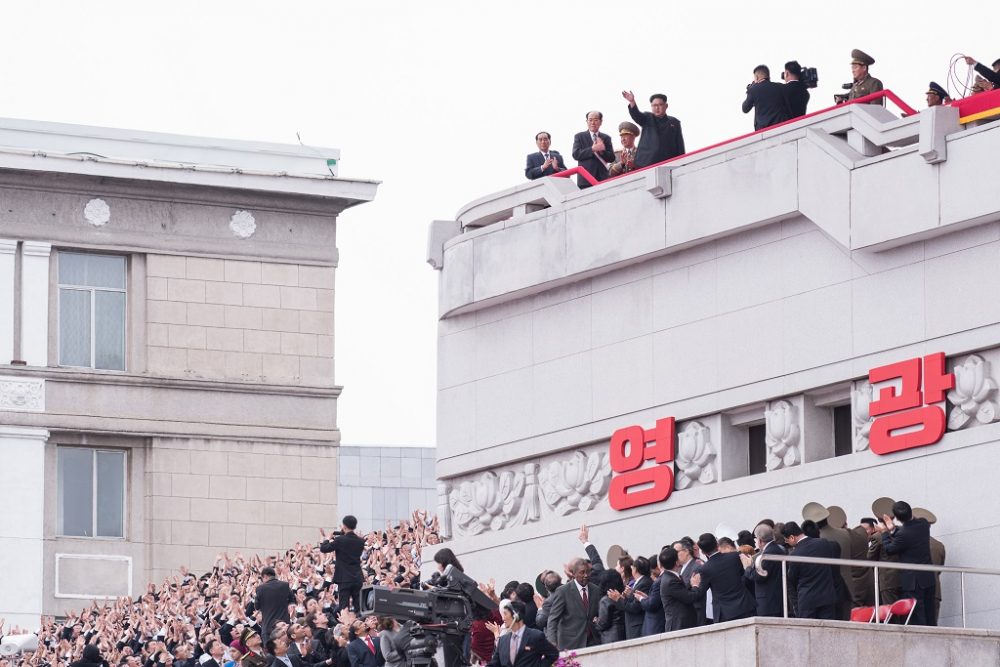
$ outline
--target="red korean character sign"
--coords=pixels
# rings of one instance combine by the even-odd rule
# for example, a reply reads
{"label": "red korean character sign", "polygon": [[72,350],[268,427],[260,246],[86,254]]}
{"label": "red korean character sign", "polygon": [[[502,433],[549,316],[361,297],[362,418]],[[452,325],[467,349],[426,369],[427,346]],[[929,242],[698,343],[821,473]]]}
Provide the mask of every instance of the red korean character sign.
{"label": "red korean character sign", "polygon": [[[673,462],[675,447],[675,421],[672,417],[657,420],[655,427],[648,431],[639,426],[631,426],[617,430],[612,436],[610,444],[610,462],[614,475],[609,487],[609,503],[614,510],[625,510],[662,501],[669,497],[674,485]],[[643,467],[644,463],[652,459],[656,465]]]}
{"label": "red korean character sign", "polygon": [[[877,400],[871,401],[869,409],[870,415],[875,418],[870,431],[870,448],[873,453],[882,455],[937,443],[944,436],[946,426],[945,410],[937,404],[944,400],[946,392],[955,386],[954,374],[945,372],[945,353],[935,353],[921,358],[915,358],[869,370],[869,381],[872,385],[893,380],[901,380],[901,387],[890,386],[881,388]],[[896,433],[906,428],[906,433]]]}

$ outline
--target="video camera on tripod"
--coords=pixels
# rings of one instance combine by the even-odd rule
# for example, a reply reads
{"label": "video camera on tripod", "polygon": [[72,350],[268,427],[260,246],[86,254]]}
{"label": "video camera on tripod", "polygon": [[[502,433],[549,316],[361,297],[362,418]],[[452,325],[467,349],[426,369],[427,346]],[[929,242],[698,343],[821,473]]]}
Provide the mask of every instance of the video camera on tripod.
{"label": "video camera on tripod", "polygon": [[[403,625],[395,643],[396,649],[406,657],[408,665],[412,667],[436,667],[435,653],[441,644],[460,645],[471,627],[475,607],[488,611],[497,609],[497,605],[479,589],[475,581],[450,565],[437,581],[441,584],[428,590],[393,589],[381,585],[362,588],[360,616],[364,617],[372,615],[391,616]],[[445,650],[446,667],[455,667],[466,663],[459,652]]]}

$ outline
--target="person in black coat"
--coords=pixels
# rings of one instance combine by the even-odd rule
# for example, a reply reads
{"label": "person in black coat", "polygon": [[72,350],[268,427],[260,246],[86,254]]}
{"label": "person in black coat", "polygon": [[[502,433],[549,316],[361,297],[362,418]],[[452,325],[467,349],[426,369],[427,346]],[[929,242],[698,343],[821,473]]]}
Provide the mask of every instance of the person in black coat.
{"label": "person in black coat", "polygon": [[670,546],[660,551],[659,560],[662,570],[660,589],[660,597],[664,612],[664,628],[666,632],[696,627],[698,623],[694,604],[698,597],[698,593],[688,588],[679,573],[680,568],[677,551]]}
{"label": "person in black coat", "polygon": [[784,86],[770,80],[769,68],[765,65],[758,65],[753,71],[754,81],[747,86],[746,98],[741,106],[744,113],[754,110],[754,129],[758,131],[789,120],[790,114]]}
{"label": "person in black coat", "polygon": [[650,97],[650,101],[652,112],[640,112],[637,108],[633,91],[622,91],[623,97],[629,102],[628,111],[631,117],[641,128],[640,140],[635,159],[635,168],[641,168],[667,160],[685,153],[685,149],[680,119],[666,115],[668,106],[666,94],[657,93]]}
{"label": "person in black coat", "polygon": [[[549,667],[559,656],[559,651],[547,639],[543,632],[525,626],[523,622],[523,605],[518,599],[502,609],[503,624],[509,631],[499,637],[496,648],[491,657],[488,667]],[[512,650],[515,658],[511,660]]]}
{"label": "person in black coat", "polygon": [[[615,161],[614,151],[611,136],[599,132],[603,119],[603,114],[599,111],[589,111],[586,116],[588,130],[575,134],[572,152],[572,157],[598,181],[602,181],[608,178],[608,166]],[[580,190],[591,186],[582,176],[577,175],[577,184]]]}
{"label": "person in black coat", "polygon": [[336,558],[333,577],[333,583],[337,585],[340,608],[353,608],[355,612],[360,612],[360,593],[364,580],[360,560],[366,541],[354,532],[357,527],[357,519],[351,515],[343,517],[340,534],[334,533],[333,538],[321,542],[320,549],[322,553],[334,553]]}
{"label": "person in black coat", "polygon": [[624,613],[618,602],[621,598],[618,594],[623,593],[625,586],[621,576],[616,570],[607,570],[602,580],[602,589],[604,593],[600,600],[598,615],[596,626],[601,635],[601,643],[606,644],[624,640],[625,634]]}
{"label": "person in black coat", "polygon": [[650,573],[649,561],[646,557],[640,556],[634,560],[633,567],[637,577],[633,585],[625,590],[625,594],[619,599],[619,604],[625,616],[625,639],[641,638],[645,615],[640,598],[648,596],[653,583]]}
{"label": "person in black coat", "polygon": [[[789,591],[795,603],[796,617],[836,620],[838,596],[833,577],[839,576],[838,566],[800,563],[789,563],[787,570]],[[790,555],[808,557],[829,558],[833,560],[839,558],[839,546],[819,537],[808,537],[795,521],[783,524],[782,533],[785,537],[786,544],[794,547]]]}
{"label": "person in black coat", "polygon": [[517,587],[515,592],[517,599],[523,602],[525,606],[525,613],[523,617],[524,624],[528,627],[532,628],[536,628],[538,608],[534,600],[535,590],[530,583],[524,582]]}
{"label": "person in black coat", "polygon": [[760,555],[786,555],[786,549],[774,541],[773,529],[765,524],[759,524],[753,532],[759,551],[745,571],[745,577],[753,583],[756,602],[756,616],[784,617],[783,587],[781,562],[761,560]]}
{"label": "person in black coat", "polygon": [[750,617],[755,613],[756,603],[746,587],[744,576],[744,568],[738,552],[718,553],[718,543],[714,535],[707,533],[699,536],[698,547],[706,559],[699,573],[692,576],[692,590],[697,592],[699,597],[704,598],[708,590],[712,590],[713,621],[717,623]]}
{"label": "person in black coat", "polygon": [[1000,58],[993,62],[992,69],[988,68],[983,64],[978,62],[973,57],[965,56],[965,62],[969,65],[974,66],[976,72],[993,84],[994,88],[1000,88]]}
{"label": "person in black coat", "polygon": [[[883,547],[888,555],[897,555],[900,563],[931,565],[929,524],[926,519],[920,518],[914,519],[910,505],[903,501],[897,501],[893,506],[893,515],[901,525],[890,530],[893,523],[888,515],[883,516],[883,524],[879,527],[882,532]],[[917,602],[910,622],[917,625],[936,625],[936,579],[933,572],[924,571],[900,570],[899,578],[902,598],[914,598]]]}
{"label": "person in black coat", "polygon": [[266,566],[261,571],[263,582],[257,587],[255,607],[262,613],[262,629],[264,637],[269,637],[275,625],[279,622],[289,623],[288,605],[296,600],[287,582],[277,579],[274,567]]}
{"label": "person in black coat", "polygon": [[533,180],[565,170],[566,166],[561,155],[556,150],[550,150],[551,142],[551,135],[547,132],[543,131],[536,134],[535,138],[538,151],[527,155],[525,173],[526,179]]}
{"label": "person in black coat", "polygon": [[807,114],[807,106],[810,98],[810,94],[805,84],[800,80],[802,69],[797,61],[790,61],[785,64],[785,69],[782,76],[785,82],[783,90],[788,107],[791,120]]}
{"label": "person in black coat", "polygon": [[107,661],[101,656],[99,648],[93,644],[89,644],[84,647],[82,654],[81,659],[70,664],[70,667],[108,667]]}

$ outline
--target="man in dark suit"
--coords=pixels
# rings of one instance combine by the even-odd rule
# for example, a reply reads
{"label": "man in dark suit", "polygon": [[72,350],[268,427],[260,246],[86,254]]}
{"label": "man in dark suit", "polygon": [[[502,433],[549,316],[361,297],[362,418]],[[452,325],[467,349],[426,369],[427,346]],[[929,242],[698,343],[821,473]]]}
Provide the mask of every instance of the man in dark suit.
{"label": "man in dark suit", "polygon": [[633,585],[626,590],[619,602],[625,616],[625,639],[631,639],[641,637],[645,614],[640,601],[641,597],[648,596],[653,583],[649,569],[649,562],[647,558],[640,556],[634,560],[633,567],[637,577]]}
{"label": "man in dark suit", "polygon": [[[695,556],[695,544],[688,537],[684,537],[670,546],[678,553],[679,567],[679,573],[686,586],[690,589],[693,575],[699,573],[705,562]],[[705,599],[700,598],[694,603],[697,621],[697,625],[707,625],[709,621],[706,616]]]}
{"label": "man in dark suit", "polygon": [[974,58],[966,55],[964,59],[967,65],[974,66],[975,70],[983,77],[992,84],[994,88],[1000,88],[1000,59],[995,60],[992,64],[992,68],[987,68],[984,64],[979,62]]}
{"label": "man in dark suit", "polygon": [[[795,602],[796,617],[805,618],[837,620],[837,594],[833,578],[840,575],[835,564],[823,565],[800,563],[789,563],[787,570],[789,590]],[[839,547],[820,537],[808,537],[795,521],[784,524],[782,531],[787,545],[793,547],[792,556],[828,558],[833,559],[839,558]]]}
{"label": "man in dark suit", "polygon": [[760,555],[786,555],[785,549],[774,541],[773,528],[765,524],[760,524],[755,528],[754,532],[758,553],[745,571],[745,577],[753,582],[756,602],[756,616],[783,617],[784,611],[782,573],[781,562],[761,560]]}
{"label": "man in dark suit", "polygon": [[[599,132],[604,115],[599,111],[589,111],[586,116],[588,130],[575,134],[572,152],[572,157],[598,181],[608,179],[608,166],[615,161],[612,140],[610,136]],[[578,188],[583,189],[591,186],[582,176],[578,175],[577,180]]]}
{"label": "man in dark suit", "polygon": [[785,82],[783,89],[791,119],[797,118],[806,114],[810,95],[806,86],[800,79],[802,71],[800,64],[796,61],[790,61],[785,64],[785,68],[782,77]]}
{"label": "man in dark suit", "polygon": [[526,626],[523,621],[524,605],[519,599],[502,609],[503,625],[510,631],[500,637],[488,667],[548,667],[559,657],[559,651],[546,638],[543,632]]}
{"label": "man in dark suit", "polygon": [[527,155],[525,175],[530,181],[559,172],[566,169],[562,156],[556,150],[550,150],[551,136],[548,132],[543,131],[536,134],[535,138],[538,151]]}
{"label": "man in dark suit", "polygon": [[569,568],[574,577],[559,588],[550,596],[552,600],[545,631],[547,639],[561,650],[577,649],[600,644],[600,638],[595,627],[595,620],[599,612],[599,601],[602,594],[598,586],[590,582],[591,570],[590,562],[579,558],[572,561]]}
{"label": "man in dark suit", "polygon": [[271,656],[268,667],[303,667],[303,663],[299,655],[288,654],[289,644],[288,636],[282,635],[267,641],[266,647]]}
{"label": "man in dark suit", "polygon": [[754,121],[754,130],[760,130],[787,121],[790,117],[788,106],[783,86],[770,80],[769,68],[765,65],[758,65],[753,71],[754,81],[747,86],[747,94],[742,106],[743,113],[748,113],[752,108],[755,112]]}
{"label": "man in dark suit", "polygon": [[[930,546],[930,525],[926,519],[913,517],[912,507],[904,501],[897,501],[893,506],[893,516],[901,525],[893,527],[892,517],[883,514],[883,524],[879,527],[882,532],[883,547],[888,555],[898,555],[900,563],[932,565]],[[910,622],[917,625],[936,625],[936,580],[933,572],[905,570],[901,570],[899,577],[902,598],[914,598],[917,602]]]}
{"label": "man in dark suit", "polygon": [[365,540],[354,532],[357,526],[357,520],[353,515],[348,515],[343,518],[340,533],[335,533],[332,539],[324,540],[320,546],[320,552],[325,553],[334,553],[336,559],[333,577],[333,583],[337,585],[340,608],[352,607],[356,612],[360,611],[360,591],[364,581],[360,563],[361,555],[364,549]]}
{"label": "man in dark suit", "polygon": [[641,128],[640,140],[635,159],[635,168],[642,168],[684,154],[685,150],[680,120],[667,115],[667,96],[661,93],[650,96],[651,112],[640,112],[637,108],[633,91],[622,91],[622,95],[629,103],[628,111],[631,117]]}
{"label": "man in dark suit", "polygon": [[697,619],[694,604],[698,597],[697,593],[689,589],[685,584],[679,573],[680,565],[677,551],[671,547],[667,547],[660,552],[659,561],[663,571],[660,584],[660,598],[664,613],[664,628],[666,632],[690,628],[697,626]]}
{"label": "man in dark suit", "polygon": [[657,577],[653,581],[649,591],[648,596],[640,597],[640,605],[644,612],[644,619],[641,633],[643,637],[659,634],[663,632],[665,623],[663,605],[662,605],[660,589],[663,579],[663,572]]}
{"label": "man in dark suit", "polygon": [[714,535],[707,533],[699,536],[698,545],[706,560],[699,573],[692,576],[692,588],[702,599],[710,589],[712,594],[713,621],[717,623],[749,617],[753,615],[756,605],[746,586],[744,579],[744,568],[738,552],[718,553],[718,543]]}
{"label": "man in dark suit", "polygon": [[347,651],[351,667],[380,667],[380,652],[378,644],[371,637],[370,630],[363,621],[357,620],[350,627],[355,638],[347,645]]}
{"label": "man in dark suit", "polygon": [[262,613],[262,628],[264,637],[269,637],[276,623],[280,622],[289,623],[288,605],[296,600],[287,582],[277,579],[274,567],[266,566],[261,571],[263,582],[257,587],[255,608]]}

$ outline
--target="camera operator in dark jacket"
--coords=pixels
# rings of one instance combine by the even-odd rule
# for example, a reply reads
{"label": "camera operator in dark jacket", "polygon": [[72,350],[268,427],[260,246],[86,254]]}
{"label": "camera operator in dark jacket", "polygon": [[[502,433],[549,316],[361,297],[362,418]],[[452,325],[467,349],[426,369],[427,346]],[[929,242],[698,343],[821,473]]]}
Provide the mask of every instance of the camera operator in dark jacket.
{"label": "camera operator in dark jacket", "polygon": [[364,581],[360,561],[365,544],[365,540],[354,532],[357,527],[357,519],[350,514],[342,519],[341,531],[334,532],[332,539],[324,540],[319,547],[322,553],[334,553],[336,557],[333,578],[333,582],[337,585],[340,608],[353,608],[356,612],[360,612],[360,592]]}
{"label": "camera operator in dark jacket", "polygon": [[743,113],[748,113],[752,108],[755,112],[754,121],[754,128],[758,131],[789,120],[791,116],[783,85],[771,81],[769,69],[766,65],[758,65],[753,71],[754,81],[747,85],[747,94],[742,106]]}

